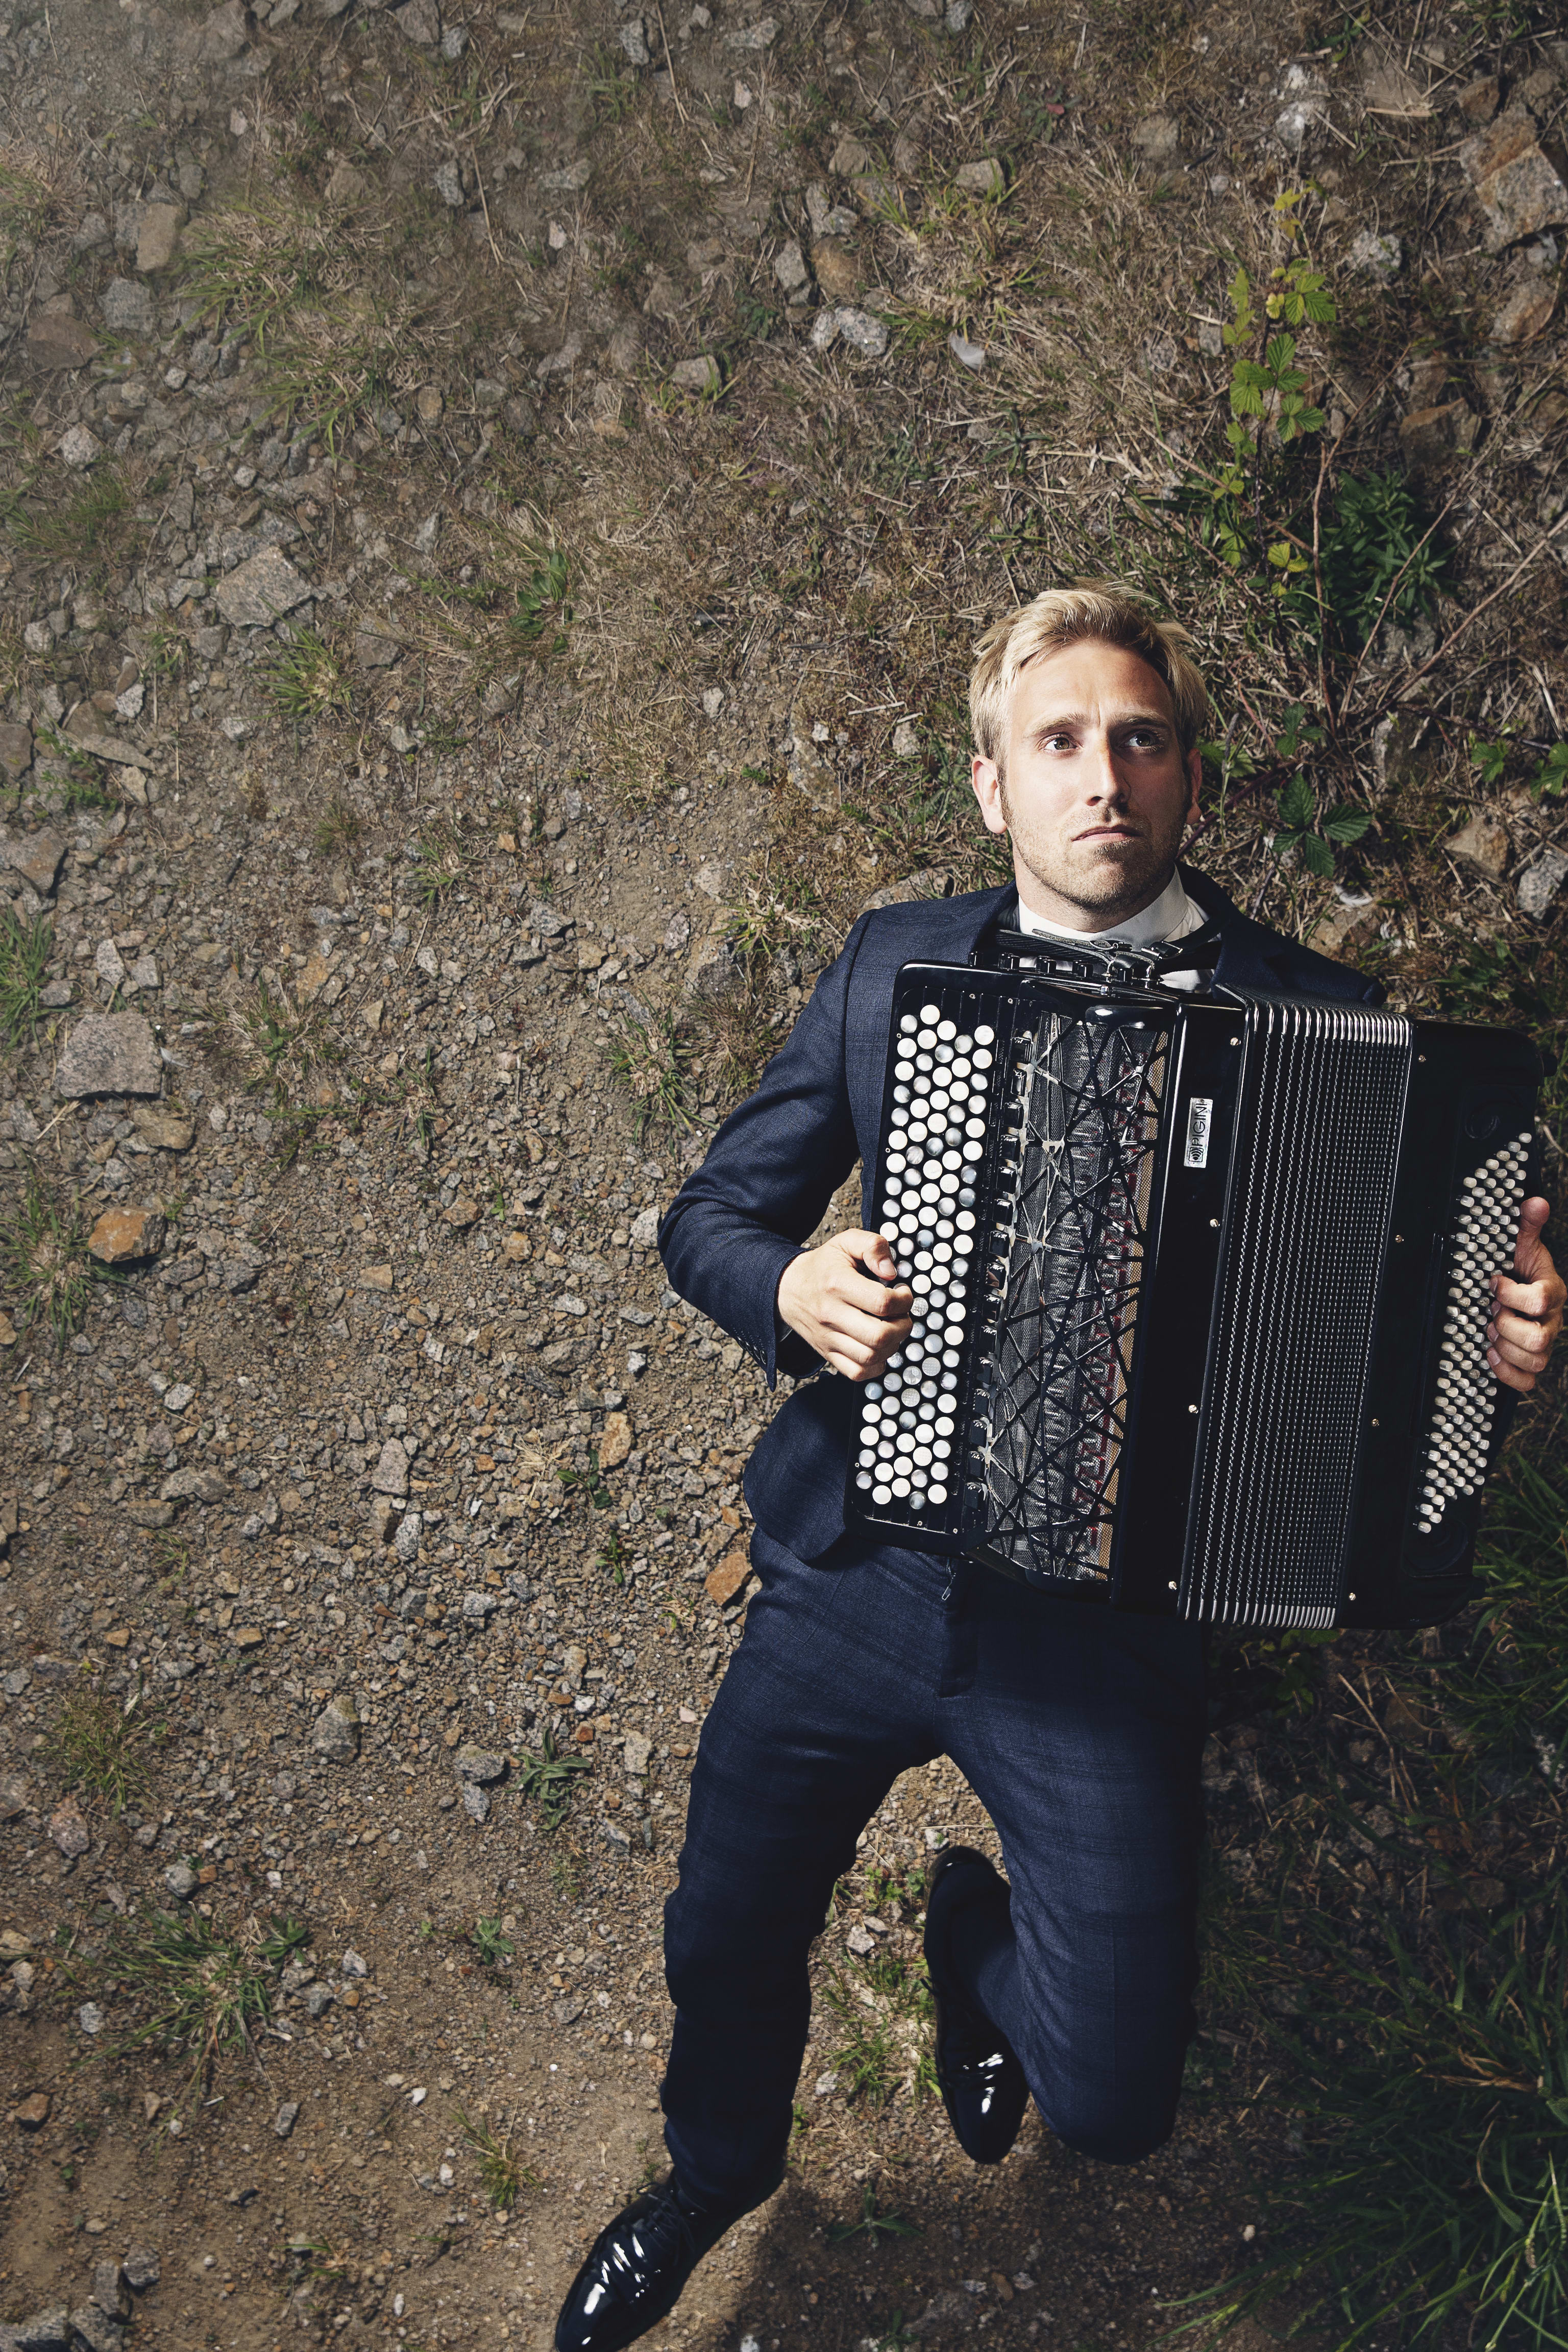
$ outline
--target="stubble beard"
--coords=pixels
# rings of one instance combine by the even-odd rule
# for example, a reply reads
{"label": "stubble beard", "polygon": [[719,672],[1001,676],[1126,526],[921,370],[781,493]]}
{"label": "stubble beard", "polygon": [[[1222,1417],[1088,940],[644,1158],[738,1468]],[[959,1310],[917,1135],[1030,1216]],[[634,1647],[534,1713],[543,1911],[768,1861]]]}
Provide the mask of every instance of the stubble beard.
{"label": "stubble beard", "polygon": [[1094,916],[1093,929],[1107,929],[1147,908],[1161,894],[1172,877],[1187,823],[1184,810],[1168,827],[1120,844],[1113,852],[1083,844],[1083,864],[1072,860],[1070,845],[1058,845],[1018,821],[1003,777],[999,779],[1001,803],[1016,857],[1042,887],[1085,914]]}

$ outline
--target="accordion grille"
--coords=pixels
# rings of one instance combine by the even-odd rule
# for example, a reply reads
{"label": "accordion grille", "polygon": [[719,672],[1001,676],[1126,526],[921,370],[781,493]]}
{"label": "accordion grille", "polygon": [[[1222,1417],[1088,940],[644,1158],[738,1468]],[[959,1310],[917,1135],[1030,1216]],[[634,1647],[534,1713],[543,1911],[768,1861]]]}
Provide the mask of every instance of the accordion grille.
{"label": "accordion grille", "polygon": [[1047,1013],[1018,1034],[1012,1108],[1019,1125],[1009,1192],[998,1200],[1000,1260],[994,1280],[994,1333],[988,1363],[989,1403],[976,1429],[971,1477],[981,1492],[988,1540],[1018,1568],[1041,1578],[1097,1581],[1108,1572],[1169,1041],[1165,1027],[1143,1023],[1089,1021]]}
{"label": "accordion grille", "polygon": [[1411,1048],[1411,1026],[1398,1015],[1369,1009],[1259,1002],[1252,1005],[1228,1231],[1215,1310],[1182,1602],[1184,1615],[1235,1623],[1327,1627],[1336,1621],[1359,1450],[1380,1270],[1395,1173]]}

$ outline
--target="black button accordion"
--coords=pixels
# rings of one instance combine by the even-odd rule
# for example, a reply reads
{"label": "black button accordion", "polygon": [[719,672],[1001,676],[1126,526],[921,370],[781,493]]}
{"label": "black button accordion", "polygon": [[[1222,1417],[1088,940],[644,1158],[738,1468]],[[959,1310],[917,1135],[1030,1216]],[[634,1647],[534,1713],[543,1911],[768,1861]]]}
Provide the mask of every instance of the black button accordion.
{"label": "black button accordion", "polygon": [[1418,1021],[1362,1004],[1201,993],[1032,971],[910,964],[896,983],[875,1188],[880,1228],[915,1296],[913,1334],[879,1380],[860,1390],[846,1501],[848,1522],[884,1541],[977,1557],[1029,1583],[1137,1611],[1237,1625],[1315,1628],[1436,1622],[1467,1599],[1481,1491],[1507,1420],[1485,1352],[1492,1272],[1510,1270],[1521,1207],[1534,1179],[1532,1125],[1539,1063],[1518,1034]]}

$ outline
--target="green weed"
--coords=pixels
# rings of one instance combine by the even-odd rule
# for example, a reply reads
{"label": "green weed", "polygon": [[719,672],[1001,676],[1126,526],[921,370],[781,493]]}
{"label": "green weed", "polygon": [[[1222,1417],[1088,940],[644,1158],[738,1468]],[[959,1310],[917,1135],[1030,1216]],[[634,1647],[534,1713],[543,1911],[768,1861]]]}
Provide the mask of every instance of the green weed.
{"label": "green weed", "polygon": [[826,2232],[827,2243],[843,2244],[863,2236],[873,2246],[881,2238],[898,2239],[921,2234],[921,2227],[895,2209],[883,2210],[879,2204],[877,2190],[872,2183],[868,2182],[863,2186],[859,2214],[853,2222],[831,2224]]}
{"label": "green weed", "polygon": [[626,1018],[609,1044],[608,1065],[612,1079],[633,1096],[637,1139],[642,1140],[652,1127],[664,1126],[679,1131],[689,1131],[696,1122],[685,1101],[692,1050],[689,1036],[675,1017],[667,1013],[652,1013],[646,1021]]}
{"label": "green weed", "polygon": [[1348,477],[1338,484],[1332,512],[1321,539],[1326,624],[1352,651],[1361,649],[1385,618],[1406,629],[1433,608],[1447,580],[1447,560],[1409,482],[1393,473],[1373,473],[1362,479]]}
{"label": "green weed", "polygon": [[363,832],[363,820],[346,795],[336,794],[330,799],[314,829],[313,839],[317,853],[324,856],[352,856]]}
{"label": "green weed", "polygon": [[87,1248],[88,1234],[75,1202],[65,1207],[47,1190],[35,1171],[25,1176],[20,1198],[8,1218],[0,1223],[0,1277],[15,1301],[14,1310],[24,1329],[41,1323],[61,1344],[80,1325],[97,1268]]}
{"label": "green weed", "polygon": [[146,2015],[118,2042],[122,2053],[161,2043],[169,2058],[188,2058],[193,2084],[205,2083],[219,2058],[235,2053],[256,2056],[255,2035],[269,2015],[273,1995],[272,1972],[258,1942],[195,1912],[184,1916],[159,1915],[127,1928],[114,1954],[114,1968],[127,1990],[145,2005]]}
{"label": "green weed", "polygon": [[342,654],[312,627],[291,628],[287,642],[258,667],[261,687],[275,709],[299,729],[333,716],[347,718],[353,714],[355,697],[354,681]]}
{"label": "green weed", "polygon": [[518,1783],[521,1794],[537,1804],[542,1826],[549,1832],[560,1828],[570,1811],[576,1786],[584,1775],[592,1770],[591,1759],[557,1748],[552,1733],[546,1729],[539,1755],[526,1757],[519,1771]]}
{"label": "green weed", "polygon": [[474,2160],[483,2191],[493,2210],[510,2213],[525,2189],[538,2187],[538,2176],[522,2159],[520,2147],[510,2126],[499,2130],[483,2120],[475,2122],[459,2107],[456,2112],[461,2141]]}
{"label": "green weed", "polygon": [[96,1687],[68,1691],[45,1748],[46,1760],[56,1774],[90,1805],[117,1818],[128,1804],[142,1796],[151,1783],[151,1757],[170,1736],[166,1719],[142,1711],[140,1687],[125,1706]]}
{"label": "green weed", "polygon": [[47,977],[53,942],[52,926],[45,917],[26,919],[8,906],[0,908],[0,1039],[14,1049],[33,1034],[39,1016],[41,991]]}
{"label": "green weed", "polygon": [[488,1969],[499,1968],[515,1954],[516,1946],[504,1933],[500,1918],[492,1916],[479,1916],[473,1922],[468,1938],[482,1966]]}

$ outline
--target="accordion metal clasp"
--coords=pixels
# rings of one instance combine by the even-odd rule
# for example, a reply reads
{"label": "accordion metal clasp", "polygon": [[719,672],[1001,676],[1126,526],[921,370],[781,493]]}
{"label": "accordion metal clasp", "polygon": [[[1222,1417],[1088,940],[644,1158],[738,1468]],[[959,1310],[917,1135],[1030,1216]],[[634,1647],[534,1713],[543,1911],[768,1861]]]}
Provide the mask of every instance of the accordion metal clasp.
{"label": "accordion metal clasp", "polygon": [[895,987],[875,1183],[877,1219],[915,1294],[914,1333],[881,1379],[859,1391],[846,1517],[885,1540],[979,1558],[1032,1584],[1136,1611],[1237,1625],[1314,1627],[1436,1622],[1468,1597],[1480,1494],[1498,1449],[1500,1387],[1484,1358],[1492,1272],[1510,1268],[1521,1206],[1533,1181],[1537,1056],[1519,1034],[1415,1021],[1384,1009],[1290,997],[1193,997],[1160,987],[911,963]]}

